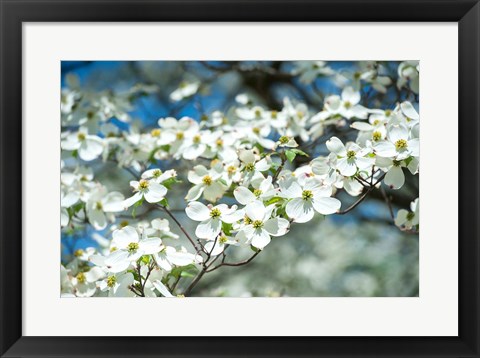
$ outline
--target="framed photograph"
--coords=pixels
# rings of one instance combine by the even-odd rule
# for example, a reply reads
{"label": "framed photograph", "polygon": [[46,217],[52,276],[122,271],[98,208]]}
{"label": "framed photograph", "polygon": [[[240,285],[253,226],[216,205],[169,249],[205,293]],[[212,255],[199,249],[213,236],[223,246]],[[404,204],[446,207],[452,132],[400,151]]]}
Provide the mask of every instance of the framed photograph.
{"label": "framed photograph", "polygon": [[270,356],[418,356],[479,357],[479,257],[478,234],[479,175],[479,53],[480,5],[475,1],[282,1],[77,1],[0,1],[1,20],[1,202],[1,316],[0,351],[2,357],[67,356],[251,357]]}

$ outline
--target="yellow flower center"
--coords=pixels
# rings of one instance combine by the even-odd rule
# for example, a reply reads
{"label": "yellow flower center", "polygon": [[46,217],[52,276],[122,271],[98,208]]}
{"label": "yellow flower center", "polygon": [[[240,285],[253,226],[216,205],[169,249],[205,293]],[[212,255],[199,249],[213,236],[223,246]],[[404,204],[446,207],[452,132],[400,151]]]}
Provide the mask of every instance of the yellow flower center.
{"label": "yellow flower center", "polygon": [[260,128],[256,127],[253,127],[252,129],[253,133],[258,135],[259,133],[260,135]]}
{"label": "yellow flower center", "polygon": [[219,242],[223,244],[225,244],[228,240],[226,236],[222,236],[219,238]]}
{"label": "yellow flower center", "polygon": [[149,182],[147,180],[143,179],[141,180],[140,180],[139,184],[139,188],[140,190],[144,190],[148,189],[149,185]]}
{"label": "yellow flower center", "polygon": [[393,164],[395,167],[399,167],[401,165],[401,161],[393,160]]}
{"label": "yellow flower center", "polygon": [[279,138],[279,142],[282,144],[287,144],[290,140],[291,139],[287,136],[282,136]]}
{"label": "yellow flower center", "polygon": [[254,111],[256,117],[259,118],[261,117],[261,111],[258,109],[256,109],[255,112]]}
{"label": "yellow flower center", "polygon": [[385,110],[385,116],[388,117],[392,114],[392,111],[390,110]]}
{"label": "yellow flower center", "polygon": [[82,272],[81,272],[77,274],[76,278],[79,283],[85,283],[86,279],[85,274]]}
{"label": "yellow flower center", "polygon": [[96,210],[101,210],[103,209],[103,205],[99,200],[96,204]]}
{"label": "yellow flower center", "polygon": [[400,139],[396,141],[395,144],[396,149],[399,150],[404,149],[408,147],[408,144],[406,140],[404,139]]}
{"label": "yellow flower center", "polygon": [[222,147],[224,142],[223,141],[222,139],[218,139],[216,140],[216,144],[218,147]]}
{"label": "yellow flower center", "polygon": [[159,169],[156,169],[152,174],[154,178],[156,178],[160,177],[160,176],[162,173],[163,172]]}
{"label": "yellow flower center", "polygon": [[258,189],[255,189],[253,192],[253,193],[257,198],[261,196],[259,195],[262,195],[262,190]]}
{"label": "yellow flower center", "polygon": [[216,219],[214,218],[219,218],[221,215],[221,213],[219,209],[217,208],[213,208],[210,213],[210,217]]}
{"label": "yellow flower center", "polygon": [[135,253],[139,248],[139,244],[135,242],[130,242],[132,243],[129,243],[127,247],[127,251],[130,253]]}
{"label": "yellow flower center", "polygon": [[380,120],[377,119],[373,121],[373,125],[376,126],[380,123]]}
{"label": "yellow flower center", "polygon": [[178,140],[182,140],[184,137],[184,133],[180,131],[176,133],[176,139]]}
{"label": "yellow flower center", "polygon": [[302,193],[302,199],[305,200],[309,200],[313,198],[313,192],[310,190],[304,190]]}
{"label": "yellow flower center", "polygon": [[79,141],[84,141],[86,139],[86,135],[83,133],[79,133],[78,132],[77,137]]}
{"label": "yellow flower center", "polygon": [[277,119],[278,113],[278,112],[274,110],[272,111],[271,112],[271,118],[273,119]]}
{"label": "yellow flower center", "polygon": [[85,252],[81,249],[79,249],[75,251],[74,254],[75,257],[79,257],[83,255],[84,253]]}
{"label": "yellow flower center", "polygon": [[374,141],[378,141],[382,139],[382,135],[381,132],[377,131],[375,131],[374,133],[373,131],[372,138]]}
{"label": "yellow flower center", "polygon": [[245,166],[245,170],[249,172],[253,171],[255,168],[255,167],[254,163],[247,163]]}
{"label": "yellow flower center", "polygon": [[195,144],[199,144],[201,141],[201,136],[197,134],[197,136],[196,134],[193,138],[193,143]]}
{"label": "yellow flower center", "polygon": [[263,222],[260,220],[254,220],[252,224],[255,229],[259,229],[259,228],[263,227]]}
{"label": "yellow flower center", "polygon": [[244,219],[244,223],[247,225],[252,224],[252,220],[247,216],[245,215]]}
{"label": "yellow flower center", "polygon": [[345,101],[344,104],[345,108],[348,109],[352,107],[352,106],[351,102],[347,101]]}
{"label": "yellow flower center", "polygon": [[350,159],[355,158],[356,154],[356,152],[352,150],[349,150],[347,153],[347,158]]}
{"label": "yellow flower center", "polygon": [[232,165],[227,168],[227,172],[231,175],[235,173],[237,169],[235,166]]}
{"label": "yellow flower center", "polygon": [[202,180],[205,185],[210,186],[212,183],[212,179],[209,175],[205,175]]}
{"label": "yellow flower center", "polygon": [[129,222],[126,220],[124,220],[120,222],[119,225],[121,228],[128,226]]}
{"label": "yellow flower center", "polygon": [[116,284],[117,280],[116,276],[109,276],[107,279],[107,286],[111,288]]}
{"label": "yellow flower center", "polygon": [[151,132],[152,137],[159,137],[161,133],[161,130],[159,129],[153,129]]}

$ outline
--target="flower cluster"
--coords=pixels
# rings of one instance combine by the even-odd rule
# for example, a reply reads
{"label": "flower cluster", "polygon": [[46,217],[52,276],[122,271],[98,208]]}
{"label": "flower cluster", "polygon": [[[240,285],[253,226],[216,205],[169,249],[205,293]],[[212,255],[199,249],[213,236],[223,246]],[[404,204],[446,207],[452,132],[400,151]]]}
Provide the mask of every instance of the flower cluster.
{"label": "flower cluster", "polygon": [[[216,110],[200,118],[180,117],[161,117],[149,131],[140,131],[129,119],[134,99],[156,90],[151,86],[137,86],[123,93],[83,93],[72,78],[69,89],[62,91],[62,127],[61,226],[66,234],[71,234],[89,224],[96,232],[98,247],[76,250],[62,265],[61,286],[63,296],[108,296],[175,297],[179,281],[194,278],[180,293],[187,296],[204,274],[226,265],[239,266],[247,263],[278,238],[287,235],[291,226],[308,222],[317,217],[348,213],[372,191],[385,187],[396,191],[404,186],[406,169],[414,176],[419,173],[419,116],[415,104],[406,100],[389,109],[368,108],[360,90],[366,86],[384,95],[393,83],[391,78],[382,74],[381,65],[371,61],[362,63],[358,71],[350,75],[335,71],[324,61],[296,62],[290,74],[304,84],[312,84],[318,77],[330,77],[342,85],[341,93],[325,96],[320,110],[288,97],[283,98],[283,108],[271,109],[246,94],[238,95],[234,106],[225,112]],[[95,179],[92,163],[101,162],[115,170],[120,168],[134,177],[129,184],[111,188]],[[189,233],[176,218],[168,202],[169,193],[187,184],[184,214],[196,224],[193,234]],[[407,87],[418,94],[418,63],[407,61],[399,64],[397,88]],[[394,222],[401,230],[418,231],[419,215],[417,198],[411,205],[411,211],[399,210]],[[171,101],[180,102],[198,94],[201,83],[196,80],[183,84],[170,95]],[[254,255],[242,262],[230,262],[226,256],[233,247],[248,247]],[[359,199],[350,207],[342,211],[341,191]],[[181,244],[167,219],[173,220],[188,243],[188,247]],[[125,129],[115,125],[113,119],[131,124]],[[320,154],[314,148],[324,148]]]}

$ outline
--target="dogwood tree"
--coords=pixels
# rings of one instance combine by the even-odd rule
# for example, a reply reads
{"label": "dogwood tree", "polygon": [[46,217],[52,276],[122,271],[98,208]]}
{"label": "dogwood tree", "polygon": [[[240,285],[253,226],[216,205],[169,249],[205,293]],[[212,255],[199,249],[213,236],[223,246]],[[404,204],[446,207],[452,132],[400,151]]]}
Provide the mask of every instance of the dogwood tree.
{"label": "dogwood tree", "polygon": [[[290,227],[311,221],[316,217],[349,215],[369,196],[382,200],[398,230],[415,233],[419,230],[419,196],[395,196],[409,178],[419,174],[419,114],[418,110],[419,64],[414,61],[384,63],[371,61],[351,64],[340,70],[322,60],[288,63],[246,62],[203,62],[182,64],[182,81],[168,92],[165,100],[172,105],[172,113],[157,113],[155,124],[139,125],[134,121],[133,114],[141,99],[165,94],[165,89],[152,81],[119,91],[110,90],[94,91],[84,89],[75,77],[69,76],[61,97],[61,143],[62,157],[60,225],[64,236],[87,232],[96,240],[96,245],[64,253],[61,266],[61,292],[64,297],[118,296],[139,297],[191,297],[198,282],[210,272],[228,267],[247,265],[265,250],[275,250],[276,239],[289,240]],[[211,85],[217,76],[236,72],[245,82],[245,92],[227,94],[231,99],[226,108],[201,109],[202,99],[212,96]],[[240,262],[233,260],[230,252],[249,247],[251,255]],[[175,116],[175,110],[191,104],[196,108],[196,116]],[[179,209],[192,223],[195,230],[187,230],[178,217]],[[178,197],[180,191],[184,205],[180,209],[171,207],[170,202]],[[110,175],[120,178],[115,188],[104,183]],[[271,89],[287,86],[288,90],[274,94]],[[185,245],[179,243],[179,235],[186,238]],[[395,214],[394,205],[404,206]]]}

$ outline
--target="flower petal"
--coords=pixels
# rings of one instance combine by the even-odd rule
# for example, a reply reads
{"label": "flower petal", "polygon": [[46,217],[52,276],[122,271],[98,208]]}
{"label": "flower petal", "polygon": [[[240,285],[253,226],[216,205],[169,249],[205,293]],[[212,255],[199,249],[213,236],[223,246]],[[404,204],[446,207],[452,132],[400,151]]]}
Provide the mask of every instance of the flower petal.
{"label": "flower petal", "polygon": [[221,229],[221,221],[218,219],[209,219],[199,224],[196,229],[195,233],[197,237],[207,239],[213,239],[220,233]]}
{"label": "flower petal", "polygon": [[314,214],[314,210],[312,204],[309,200],[304,200],[301,198],[295,198],[289,202],[286,206],[286,212],[288,216],[296,222],[301,223],[308,222],[313,218]]}
{"label": "flower petal", "polygon": [[401,188],[404,184],[405,180],[404,174],[402,168],[398,166],[393,166],[387,173],[384,179],[385,184],[386,184],[392,189],[397,189]]}
{"label": "flower petal", "polygon": [[346,154],[346,149],[344,145],[341,141],[341,140],[336,137],[331,137],[326,143],[327,148],[332,152],[338,154],[336,155],[345,156]]}
{"label": "flower petal", "polygon": [[114,231],[112,235],[113,238],[112,243],[118,248],[125,248],[131,243],[138,243],[139,239],[138,233],[137,232],[135,228],[131,226],[126,226],[126,227]]}
{"label": "flower petal", "polygon": [[264,228],[270,235],[275,236],[280,236],[285,235],[288,231],[289,225],[289,221],[283,218],[274,218],[267,220],[264,224]]}
{"label": "flower petal", "polygon": [[261,229],[257,229],[254,233],[251,242],[252,245],[257,248],[261,250],[270,243],[271,239],[270,236],[266,230]]}
{"label": "flower petal", "polygon": [[207,220],[210,216],[210,211],[207,206],[202,203],[194,201],[189,203],[188,204],[185,210],[186,213],[189,218],[196,221],[203,221]]}
{"label": "flower petal", "polygon": [[319,213],[323,215],[327,215],[336,213],[340,208],[341,207],[341,203],[338,199],[329,197],[320,197],[318,198],[314,198],[312,202],[314,209]]}
{"label": "flower petal", "polygon": [[145,199],[150,203],[156,203],[164,199],[165,195],[166,195],[167,191],[166,187],[160,184],[150,181],[149,184],[148,190],[144,195]]}
{"label": "flower petal", "polygon": [[159,291],[162,296],[172,298],[170,297],[174,297],[169,291],[165,285],[159,280],[154,280],[153,283],[154,287]]}
{"label": "flower petal", "polygon": [[247,205],[245,208],[246,215],[253,221],[258,220],[263,221],[265,217],[266,211],[266,209],[262,202],[261,202],[257,200]]}
{"label": "flower petal", "polygon": [[235,189],[233,193],[236,199],[240,204],[245,205],[246,205],[256,200],[256,197],[250,190],[243,186],[240,186]]}

